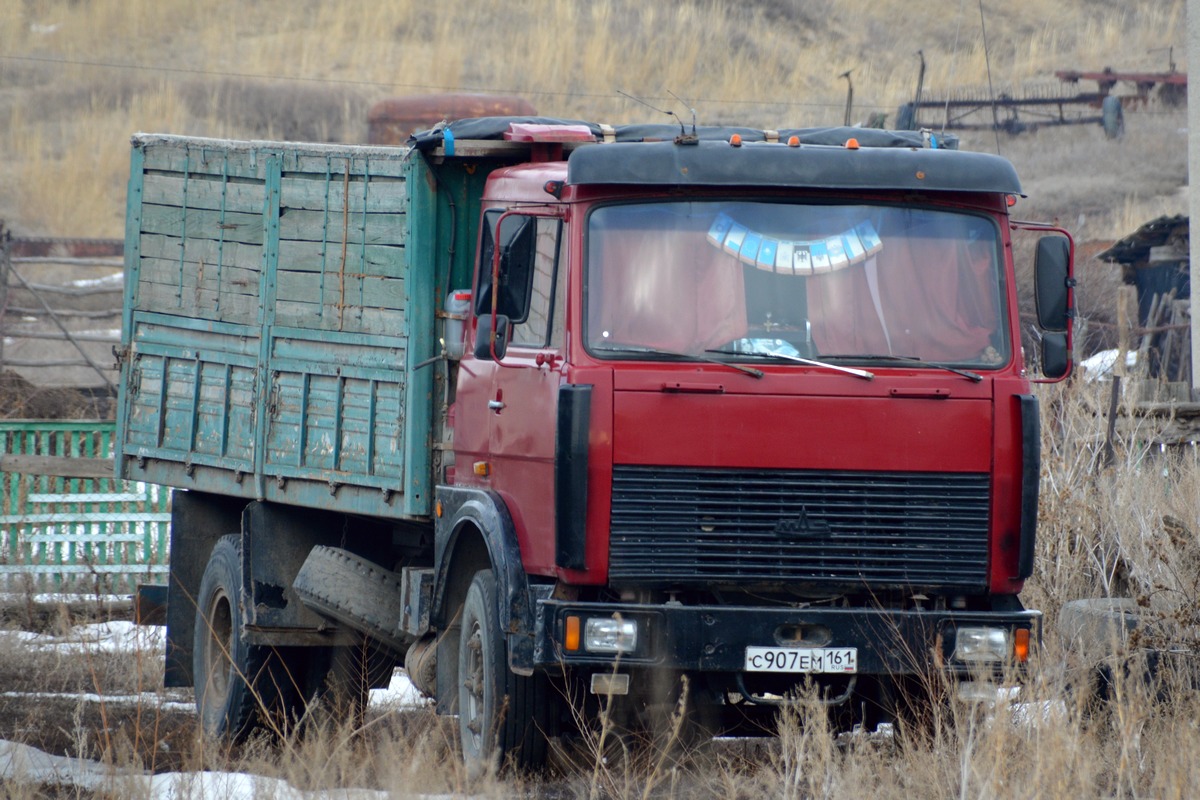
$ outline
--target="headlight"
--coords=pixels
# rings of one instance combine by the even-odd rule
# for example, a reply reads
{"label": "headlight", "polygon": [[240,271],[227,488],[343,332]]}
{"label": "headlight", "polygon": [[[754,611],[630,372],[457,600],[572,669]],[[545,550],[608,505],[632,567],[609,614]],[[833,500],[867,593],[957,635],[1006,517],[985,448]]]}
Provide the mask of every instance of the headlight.
{"label": "headlight", "polygon": [[1009,632],[1005,629],[978,627],[965,627],[957,629],[953,659],[965,662],[1003,662],[1007,660],[1011,651]]}
{"label": "headlight", "polygon": [[599,653],[629,653],[637,650],[638,628],[636,621],[613,618],[588,618],[585,625],[584,647],[588,652]]}

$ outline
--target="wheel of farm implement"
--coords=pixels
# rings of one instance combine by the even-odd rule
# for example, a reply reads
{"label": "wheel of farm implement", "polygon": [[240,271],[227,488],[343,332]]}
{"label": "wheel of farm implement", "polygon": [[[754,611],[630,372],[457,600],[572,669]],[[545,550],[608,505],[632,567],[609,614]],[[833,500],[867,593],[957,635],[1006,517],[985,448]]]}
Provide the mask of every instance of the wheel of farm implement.
{"label": "wheel of farm implement", "polygon": [[247,643],[240,635],[243,619],[241,603],[241,544],[239,536],[232,535],[220,538],[214,548],[202,578],[198,594],[193,659],[196,704],[203,731],[209,735],[242,740],[255,730],[265,726],[279,730],[293,704],[295,688],[280,656],[273,648]]}
{"label": "wheel of farm implement", "polygon": [[1122,102],[1118,97],[1111,95],[1106,95],[1102,101],[1101,112],[1102,126],[1108,139],[1117,139],[1123,135],[1125,127]]}
{"label": "wheel of farm implement", "polygon": [[520,676],[508,669],[506,642],[499,624],[496,582],[491,570],[482,570],[475,575],[467,594],[462,613],[458,669],[459,728],[464,759],[470,772],[476,775],[508,764],[522,770],[536,769],[545,763],[550,720],[556,706],[548,689],[548,681],[544,675]]}

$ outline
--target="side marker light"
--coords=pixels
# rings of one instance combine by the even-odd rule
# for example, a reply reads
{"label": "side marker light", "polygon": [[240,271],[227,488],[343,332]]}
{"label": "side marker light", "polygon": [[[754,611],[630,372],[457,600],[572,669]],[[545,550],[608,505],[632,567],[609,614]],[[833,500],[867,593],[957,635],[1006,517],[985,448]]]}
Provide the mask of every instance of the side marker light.
{"label": "side marker light", "polygon": [[564,646],[567,651],[579,651],[581,642],[581,619],[577,616],[568,616],[565,621],[565,627]]}
{"label": "side marker light", "polygon": [[1014,659],[1019,663],[1027,662],[1030,654],[1030,631],[1027,629],[1017,629],[1014,633]]}

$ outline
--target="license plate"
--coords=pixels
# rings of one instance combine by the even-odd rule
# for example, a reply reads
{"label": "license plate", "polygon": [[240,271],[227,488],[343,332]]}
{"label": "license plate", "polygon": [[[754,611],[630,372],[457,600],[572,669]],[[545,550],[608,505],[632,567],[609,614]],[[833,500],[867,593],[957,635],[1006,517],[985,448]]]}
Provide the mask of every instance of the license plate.
{"label": "license plate", "polygon": [[744,670],[749,672],[794,673],[837,673],[841,674],[857,672],[857,648],[808,648],[751,646],[746,648]]}

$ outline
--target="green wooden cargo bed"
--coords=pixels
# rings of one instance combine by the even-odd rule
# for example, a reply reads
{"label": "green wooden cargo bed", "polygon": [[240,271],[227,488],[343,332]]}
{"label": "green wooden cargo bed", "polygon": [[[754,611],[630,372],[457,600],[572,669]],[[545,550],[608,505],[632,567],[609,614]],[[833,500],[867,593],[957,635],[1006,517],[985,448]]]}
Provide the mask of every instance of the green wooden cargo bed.
{"label": "green wooden cargo bed", "polygon": [[451,282],[468,286],[475,231],[474,215],[453,213],[480,195],[486,171],[431,163],[404,148],[233,141],[141,134],[133,139],[126,231],[126,283],[117,459],[119,476],[180,487],[373,515],[415,517],[428,516],[444,407],[436,313]]}

